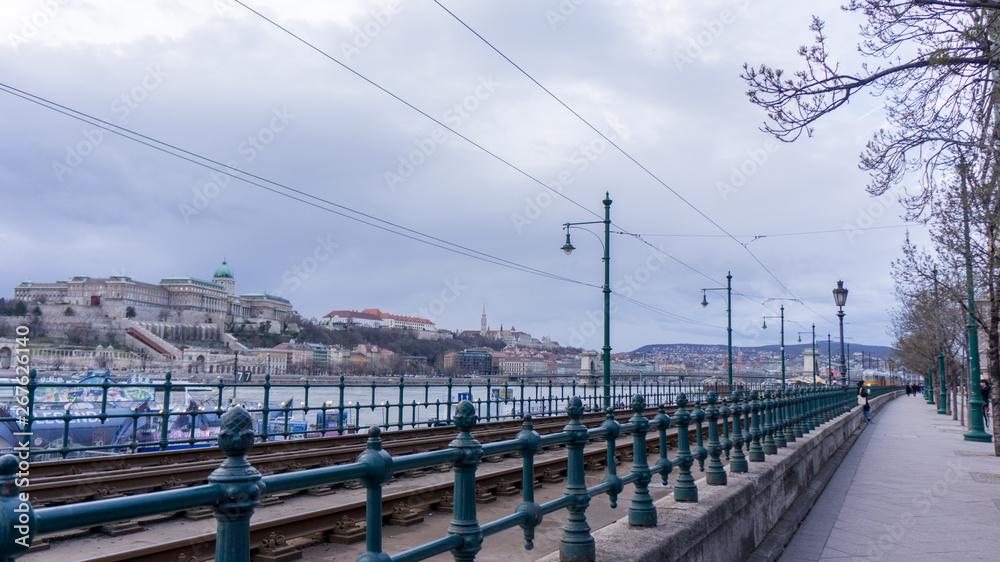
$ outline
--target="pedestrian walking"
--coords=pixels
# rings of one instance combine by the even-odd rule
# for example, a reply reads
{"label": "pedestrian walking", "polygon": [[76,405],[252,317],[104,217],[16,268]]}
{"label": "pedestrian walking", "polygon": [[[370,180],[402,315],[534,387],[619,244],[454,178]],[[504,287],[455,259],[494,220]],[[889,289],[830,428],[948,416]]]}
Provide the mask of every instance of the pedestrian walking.
{"label": "pedestrian walking", "polygon": [[983,409],[984,417],[984,423],[986,427],[989,427],[990,413],[989,414],[990,406],[990,402],[991,386],[987,380],[980,380],[980,390],[982,399],[984,403]]}
{"label": "pedestrian walking", "polygon": [[858,404],[862,406],[866,422],[870,422],[870,407],[868,400],[869,392],[863,381],[858,381],[858,385],[857,396]]}

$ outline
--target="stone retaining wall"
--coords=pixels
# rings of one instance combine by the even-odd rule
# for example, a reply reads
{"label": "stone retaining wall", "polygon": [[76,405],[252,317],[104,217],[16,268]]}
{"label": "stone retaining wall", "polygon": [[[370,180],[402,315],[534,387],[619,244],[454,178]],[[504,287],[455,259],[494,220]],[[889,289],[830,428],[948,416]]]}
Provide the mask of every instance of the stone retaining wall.
{"label": "stone retaining wall", "polygon": [[[750,463],[750,473],[728,474],[728,486],[708,486],[703,478],[697,481],[699,503],[674,502],[673,496],[656,501],[658,527],[631,527],[625,517],[610,525],[594,532],[598,560],[629,562],[640,561],[707,560],[730,561],[744,559],[753,551],[822,467],[863,421],[862,409],[856,406],[849,414],[835,419],[815,429],[808,435],[778,450],[778,455],[768,455],[763,463]],[[873,412],[901,393],[896,392],[871,399]],[[618,504],[627,510],[630,493],[627,487]],[[560,560],[557,551],[540,559],[544,561]],[[607,501],[606,497],[596,497],[592,501]],[[692,470],[697,478],[697,462]]]}

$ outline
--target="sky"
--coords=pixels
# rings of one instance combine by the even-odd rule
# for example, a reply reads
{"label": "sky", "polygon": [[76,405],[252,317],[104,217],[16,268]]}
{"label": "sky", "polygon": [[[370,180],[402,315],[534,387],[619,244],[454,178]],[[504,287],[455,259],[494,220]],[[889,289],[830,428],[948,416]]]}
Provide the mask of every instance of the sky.
{"label": "sky", "polygon": [[491,329],[514,328],[564,344],[598,350],[603,343],[603,224],[572,227],[573,254],[563,254],[564,222],[603,221],[605,193],[611,195],[611,346],[616,353],[655,343],[726,343],[726,291],[708,291],[709,307],[700,306],[703,288],[723,288],[731,271],[733,344],[743,347],[778,343],[783,305],[786,342],[839,335],[832,290],[840,279],[849,290],[844,329],[848,342],[890,345],[889,316],[894,304],[891,266],[907,233],[919,244],[928,239],[923,225],[905,225],[895,190],[879,198],[869,196],[857,156],[885,120],[881,99],[865,95],[817,123],[812,137],[785,144],[759,131],[766,115],[748,102],[740,75],[744,62],[798,69],[797,47],[813,42],[808,26],[814,13],[827,21],[830,48],[846,69],[857,69],[858,15],[841,13],[838,2],[753,1],[440,0],[245,1],[258,14],[232,0],[149,1],[7,0],[0,7],[0,83],[141,135],[143,144],[0,90],[0,295],[10,298],[19,282],[124,274],[149,283],[177,274],[208,279],[224,258],[232,268],[239,293],[264,292],[284,296],[307,319],[333,311],[370,309],[430,319],[441,329],[478,329],[484,306]]}

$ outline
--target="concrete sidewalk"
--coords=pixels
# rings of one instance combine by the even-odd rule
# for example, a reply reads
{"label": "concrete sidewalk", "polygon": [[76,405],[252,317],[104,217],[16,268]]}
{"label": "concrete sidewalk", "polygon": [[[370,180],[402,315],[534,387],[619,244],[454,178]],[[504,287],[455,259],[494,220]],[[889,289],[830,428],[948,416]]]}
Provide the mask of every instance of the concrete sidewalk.
{"label": "concrete sidewalk", "polygon": [[888,403],[864,430],[779,559],[785,562],[828,560],[904,560],[908,562],[927,560],[1000,560],[1000,458],[993,456],[993,443],[964,442],[962,426],[948,416],[941,415],[920,396],[910,397],[904,395]]}

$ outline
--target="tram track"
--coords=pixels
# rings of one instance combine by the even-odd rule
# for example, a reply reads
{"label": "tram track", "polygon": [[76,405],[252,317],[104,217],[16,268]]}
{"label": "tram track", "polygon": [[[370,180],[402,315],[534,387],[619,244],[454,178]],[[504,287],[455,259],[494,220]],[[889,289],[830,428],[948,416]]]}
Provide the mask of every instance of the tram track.
{"label": "tram track", "polygon": [[[50,505],[59,505],[182,487],[207,483],[207,476],[218,467],[224,456],[217,447],[200,448],[130,454],[111,457],[75,459],[31,463],[31,482],[25,488],[35,508]],[[264,475],[281,473],[354,462],[366,446],[367,432],[338,436],[255,443],[248,456],[248,461]],[[445,448],[457,433],[455,426],[437,426],[382,432],[383,449],[395,457]],[[523,425],[520,419],[479,424],[474,432],[476,439],[485,444],[514,438]],[[561,432],[570,419],[566,416],[540,418],[532,424],[540,435]],[[606,413],[586,413],[581,421],[588,427],[598,427],[606,418]],[[619,423],[625,423],[635,413],[629,410],[620,410],[614,416]],[[648,419],[657,413],[657,408],[648,408],[643,413]],[[673,414],[673,407],[666,413]]]}
{"label": "tram track", "polygon": [[[362,496],[337,502],[332,498],[321,507],[276,515],[263,505],[256,512],[250,526],[250,543],[258,551],[272,552],[304,547],[325,542],[352,543],[364,539],[366,503]],[[446,476],[423,478],[430,471],[396,475],[401,484],[400,488],[384,494],[382,501],[383,525],[419,525],[428,511],[450,513],[454,483]],[[213,530],[160,541],[139,541],[116,552],[105,552],[85,560],[106,562],[132,560],[173,562],[178,560],[201,561],[214,557],[216,534]],[[485,461],[476,474],[476,501],[480,504],[489,503],[502,496],[520,496],[524,483],[521,463],[510,460],[499,465]],[[535,457],[535,487],[563,482],[567,467],[566,448],[555,446]],[[607,447],[603,439],[596,439],[584,449],[585,468],[593,471],[606,469]],[[633,448],[633,439],[624,438],[616,442],[616,463],[629,462]],[[647,436],[647,450],[651,456],[659,452],[659,432],[650,432]],[[677,440],[676,428],[667,433],[668,448],[675,448]],[[355,485],[336,485],[331,493],[347,492]],[[279,501],[293,501],[298,493],[281,494]]]}

